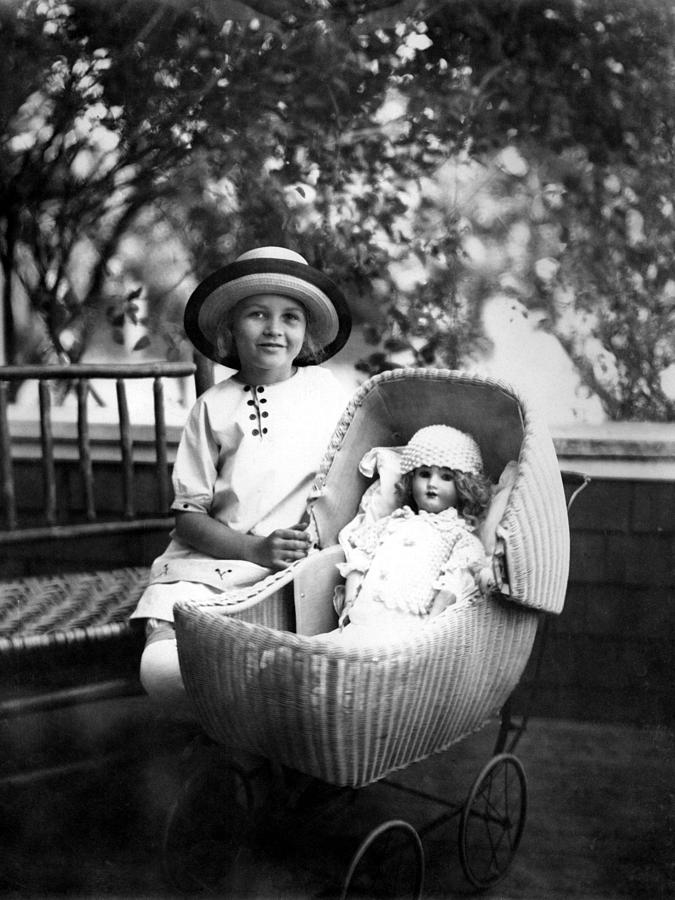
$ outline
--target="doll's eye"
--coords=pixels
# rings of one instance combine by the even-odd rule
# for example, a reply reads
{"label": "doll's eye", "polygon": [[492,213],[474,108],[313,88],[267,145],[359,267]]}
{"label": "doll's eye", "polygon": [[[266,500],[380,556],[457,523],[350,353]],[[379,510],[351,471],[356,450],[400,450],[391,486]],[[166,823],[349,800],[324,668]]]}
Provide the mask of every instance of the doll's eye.
{"label": "doll's eye", "polygon": [[441,479],[444,481],[454,481],[454,473],[450,470],[444,469],[441,473]]}

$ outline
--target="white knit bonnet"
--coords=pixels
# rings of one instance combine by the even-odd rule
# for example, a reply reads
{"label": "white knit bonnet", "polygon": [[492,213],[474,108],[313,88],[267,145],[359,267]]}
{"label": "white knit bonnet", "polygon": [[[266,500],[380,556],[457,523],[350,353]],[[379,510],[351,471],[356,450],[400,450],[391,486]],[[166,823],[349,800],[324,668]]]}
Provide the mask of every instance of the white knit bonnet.
{"label": "white knit bonnet", "polygon": [[483,465],[480,447],[470,435],[450,426],[444,425],[433,425],[422,428],[415,433],[403,450],[401,458],[401,473],[405,474],[421,466],[437,466],[476,475],[483,475]]}

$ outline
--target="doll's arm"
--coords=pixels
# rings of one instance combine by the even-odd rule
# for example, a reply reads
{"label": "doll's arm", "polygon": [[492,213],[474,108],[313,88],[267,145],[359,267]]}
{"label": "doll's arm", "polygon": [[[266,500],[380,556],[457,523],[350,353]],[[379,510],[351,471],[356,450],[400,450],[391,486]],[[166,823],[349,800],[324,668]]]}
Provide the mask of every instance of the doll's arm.
{"label": "doll's arm", "polygon": [[339,608],[336,604],[340,626],[344,625],[357,597],[369,566],[370,562],[366,554],[351,548],[350,558],[347,562],[337,564],[337,568],[345,579],[344,589],[339,598]]}
{"label": "doll's arm", "polygon": [[352,606],[361,585],[365,576],[365,572],[354,570],[347,575],[345,582],[345,609],[347,610]]}
{"label": "doll's arm", "polygon": [[492,572],[482,544],[474,535],[467,533],[456,545],[443,567],[434,585],[436,591],[429,615],[436,615],[448,606],[463,600],[475,599],[479,593],[485,594],[489,591],[488,579],[492,580]]}

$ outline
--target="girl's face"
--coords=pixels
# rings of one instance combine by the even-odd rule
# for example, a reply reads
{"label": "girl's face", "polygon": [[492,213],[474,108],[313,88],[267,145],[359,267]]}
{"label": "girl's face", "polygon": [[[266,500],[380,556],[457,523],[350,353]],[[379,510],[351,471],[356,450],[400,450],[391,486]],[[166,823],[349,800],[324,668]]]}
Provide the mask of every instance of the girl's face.
{"label": "girl's face", "polygon": [[452,470],[448,467],[430,466],[420,466],[413,471],[411,489],[413,498],[419,509],[432,513],[437,513],[452,507],[457,507],[458,497]]}
{"label": "girl's face", "polygon": [[272,383],[284,380],[292,376],[294,361],[301,351],[307,327],[307,316],[304,306],[298,301],[280,295],[270,294],[245,298],[235,306],[232,333],[240,362],[240,376],[251,383]]}

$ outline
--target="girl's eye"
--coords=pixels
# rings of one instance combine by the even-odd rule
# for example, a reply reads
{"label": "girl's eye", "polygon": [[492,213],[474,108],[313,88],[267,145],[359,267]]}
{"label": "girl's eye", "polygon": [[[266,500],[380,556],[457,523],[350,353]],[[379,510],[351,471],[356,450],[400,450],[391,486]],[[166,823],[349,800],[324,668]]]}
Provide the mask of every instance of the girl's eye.
{"label": "girl's eye", "polygon": [[446,481],[450,481],[454,480],[451,472],[442,472],[441,475],[442,480]]}
{"label": "girl's eye", "polygon": [[429,478],[430,476],[430,470],[424,468],[420,468],[417,473],[419,478]]}

